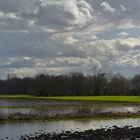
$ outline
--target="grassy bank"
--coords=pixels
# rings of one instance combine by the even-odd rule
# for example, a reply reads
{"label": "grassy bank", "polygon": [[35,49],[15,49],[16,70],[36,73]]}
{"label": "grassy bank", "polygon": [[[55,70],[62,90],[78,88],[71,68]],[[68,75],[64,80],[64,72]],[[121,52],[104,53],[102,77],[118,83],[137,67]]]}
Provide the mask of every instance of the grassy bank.
{"label": "grassy bank", "polygon": [[46,96],[42,96],[26,95],[0,95],[0,98],[4,98],[19,99],[17,98],[24,99],[45,99],[60,100],[79,100],[83,101],[81,100],[94,101],[116,101],[120,102],[118,101],[127,102],[135,102],[140,103],[140,96],[51,96],[53,97],[49,96],[50,97]]}

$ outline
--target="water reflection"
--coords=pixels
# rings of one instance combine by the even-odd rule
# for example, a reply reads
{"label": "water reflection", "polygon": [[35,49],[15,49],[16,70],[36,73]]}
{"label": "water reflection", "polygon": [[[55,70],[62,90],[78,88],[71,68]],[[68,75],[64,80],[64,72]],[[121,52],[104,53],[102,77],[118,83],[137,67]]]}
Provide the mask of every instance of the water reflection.
{"label": "water reflection", "polygon": [[129,107],[125,106],[126,107],[122,106],[118,107],[111,106],[113,107],[102,107],[104,106],[96,107],[98,106],[94,107],[86,107],[80,106],[82,107],[63,107],[59,108],[61,107],[55,108],[1,108],[0,110],[0,114],[7,115],[16,113],[27,114],[32,114],[37,115],[35,114],[46,115],[52,116],[55,115],[63,115],[80,114],[85,115],[89,114],[90,115],[94,114],[107,113],[133,113],[140,112],[140,107],[138,106],[127,106]]}
{"label": "water reflection", "polygon": [[96,129],[100,128],[111,127],[115,125],[119,126],[117,127],[122,127],[127,125],[131,125],[135,127],[140,127],[140,119],[117,119],[113,120],[113,119],[111,120],[84,120],[78,121],[74,120],[62,121],[58,121],[40,122],[25,122],[7,123],[0,123],[0,136],[1,140],[3,138],[9,137],[11,139],[18,139],[18,136],[21,135],[38,132],[41,130],[45,131],[46,132],[60,132],[63,130],[65,131],[70,130],[77,131],[81,131],[89,129]]}

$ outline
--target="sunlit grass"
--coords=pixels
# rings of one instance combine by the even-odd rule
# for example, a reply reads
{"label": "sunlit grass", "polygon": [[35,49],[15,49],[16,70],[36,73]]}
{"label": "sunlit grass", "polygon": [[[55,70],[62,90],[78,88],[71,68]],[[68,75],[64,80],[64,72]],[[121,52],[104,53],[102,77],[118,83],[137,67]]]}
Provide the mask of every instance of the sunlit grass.
{"label": "sunlit grass", "polygon": [[25,95],[0,95],[0,98],[18,98],[25,99],[23,98],[28,99],[46,99],[61,100],[86,100],[101,101],[119,101],[134,102],[140,102],[140,96],[48,96],[50,97],[46,96],[41,96]]}
{"label": "sunlit grass", "polygon": [[130,102],[128,101],[133,102],[140,102],[140,97],[138,96],[60,96],[56,97],[45,97],[43,98],[51,99],[66,100],[86,100],[101,101],[126,101]]}

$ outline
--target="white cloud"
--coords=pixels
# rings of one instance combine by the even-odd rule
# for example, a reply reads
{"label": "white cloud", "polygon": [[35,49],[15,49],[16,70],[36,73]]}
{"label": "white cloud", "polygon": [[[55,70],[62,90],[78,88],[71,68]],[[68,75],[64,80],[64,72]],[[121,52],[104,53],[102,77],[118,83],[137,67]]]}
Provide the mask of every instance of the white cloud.
{"label": "white cloud", "polygon": [[[86,25],[87,23],[91,21],[93,17],[92,13],[93,9],[92,8],[86,1],[82,0],[69,0],[71,1],[64,0],[58,1],[60,2],[53,0],[47,0],[49,1],[42,0],[41,3],[38,3],[38,10],[36,14],[32,14],[31,13],[30,18],[34,17],[35,23],[36,24],[40,26],[44,26],[48,28],[64,28],[70,29],[74,27],[75,26],[81,27]],[[28,18],[28,13],[27,16]]]}
{"label": "white cloud", "polygon": [[125,67],[132,66],[130,67],[137,66],[139,65],[138,61],[135,60],[137,59],[135,59],[129,55],[125,55],[127,56],[122,56],[121,58],[117,58],[115,62],[116,64],[120,66]]}
{"label": "white cloud", "polygon": [[118,40],[122,45],[126,45],[132,47],[132,48],[136,46],[140,45],[140,38],[139,38],[129,37],[131,38],[122,39],[118,39]]}
{"label": "white cloud", "polygon": [[122,5],[120,6],[122,11],[127,11],[127,9],[128,8],[124,7],[124,5]]}
{"label": "white cloud", "polygon": [[[97,65],[104,70],[123,72],[130,68],[130,73],[138,72],[140,61],[139,62],[140,44],[139,32],[134,33],[133,29],[137,28],[139,31],[140,23],[139,9],[140,5],[139,0],[131,1],[133,0],[122,0],[112,1],[108,0],[104,1],[94,0],[45,0],[0,0],[0,73],[6,74],[6,72],[14,71],[22,75],[35,74],[40,72],[59,73],[66,71],[77,70],[86,71],[86,67],[90,66],[93,67]],[[105,34],[106,30],[110,33]]]}
{"label": "white cloud", "polygon": [[70,66],[75,67],[82,67],[80,68],[85,67],[93,67],[98,66],[96,67],[100,68],[102,67],[99,61],[94,59],[93,57],[82,58],[76,57],[61,57],[54,59],[52,64],[54,65],[48,64],[50,66],[54,66],[52,65],[59,67],[66,67]]}
{"label": "white cloud", "polygon": [[111,6],[110,4],[106,2],[102,2],[101,5],[102,8],[103,6],[104,10],[105,11],[109,11],[109,12],[113,13],[117,10],[112,7]]}
{"label": "white cloud", "polygon": [[121,38],[125,38],[129,36],[129,33],[125,32],[120,32],[117,36]]}

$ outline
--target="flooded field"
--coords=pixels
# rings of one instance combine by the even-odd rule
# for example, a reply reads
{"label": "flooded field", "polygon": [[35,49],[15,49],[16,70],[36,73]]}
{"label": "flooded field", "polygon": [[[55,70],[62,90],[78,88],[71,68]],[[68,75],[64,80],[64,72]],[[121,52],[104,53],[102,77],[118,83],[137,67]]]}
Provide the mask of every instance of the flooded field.
{"label": "flooded field", "polygon": [[91,115],[105,113],[135,113],[140,112],[140,105],[129,103],[130,104],[122,103],[107,102],[93,101],[73,101],[57,100],[53,100],[35,99],[31,99],[33,100],[27,99],[0,99],[0,103],[1,107],[0,110],[0,114],[4,115],[8,115],[18,113],[24,114],[43,115],[53,116],[58,115],[63,115],[82,114],[87,114]]}
{"label": "flooded field", "polygon": [[19,138],[19,136],[27,134],[33,134],[36,132],[42,132],[42,131],[47,133],[52,132],[72,131],[82,131],[90,129],[94,129],[93,130],[101,128],[107,128],[111,127],[115,125],[119,127],[129,126],[138,127],[140,126],[140,119],[112,119],[108,120],[74,120],[56,121],[38,122],[18,122],[4,123],[0,123],[0,138],[6,139],[10,139],[18,140]]}
{"label": "flooded field", "polygon": [[[140,126],[140,119],[133,118],[115,119],[96,119],[84,119],[84,118],[77,120],[61,120],[57,121],[54,119],[53,121],[48,121],[50,120],[46,118],[44,119],[39,119],[40,121],[28,121],[33,119],[34,120],[34,116],[48,116],[50,117],[54,116],[54,118],[57,116],[65,116],[66,119],[69,116],[76,115],[77,114],[82,116],[86,115],[87,118],[90,116],[95,116],[99,114],[105,114],[106,116],[110,114],[115,114],[120,113],[121,115],[122,116],[126,114],[133,114],[140,113],[140,105],[135,103],[117,102],[111,102],[89,101],[77,101],[55,100],[35,99],[29,100],[31,99],[9,99],[3,98],[5,99],[0,99],[0,114],[4,119],[6,115],[7,116],[8,116],[6,121],[8,120],[9,122],[0,122],[0,139],[12,139],[17,140],[19,139],[21,135],[38,133],[39,132],[47,132],[45,133],[53,132],[58,133],[56,132],[69,131],[83,131],[91,129],[94,130],[102,128],[107,128],[111,127],[115,125],[119,127],[129,126],[138,127]],[[9,117],[14,116],[16,113],[15,118],[17,118],[17,114],[20,114],[20,118],[22,116],[22,122],[18,122],[21,118],[16,119],[9,119]],[[34,115],[30,120],[30,115]],[[26,119],[24,118],[26,113],[27,114]],[[42,121],[43,120],[48,120],[46,121]]]}

